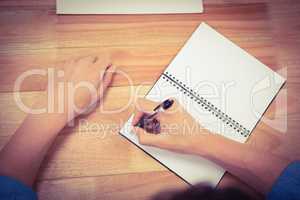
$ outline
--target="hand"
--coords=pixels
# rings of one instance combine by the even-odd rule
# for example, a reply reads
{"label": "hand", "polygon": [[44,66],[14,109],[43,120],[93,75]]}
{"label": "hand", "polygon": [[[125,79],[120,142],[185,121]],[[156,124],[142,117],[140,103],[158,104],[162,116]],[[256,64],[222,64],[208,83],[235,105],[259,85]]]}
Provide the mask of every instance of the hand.
{"label": "hand", "polygon": [[[48,112],[44,112],[39,114],[29,114],[24,120],[13,136],[0,153],[0,175],[13,177],[27,185],[32,186],[37,175],[42,161],[45,155],[58,134],[63,128],[67,122],[72,120],[76,115],[80,114],[91,105],[102,99],[104,94],[111,82],[115,70],[106,57],[99,57],[91,56],[80,59],[68,61],[64,65],[64,71],[58,71],[57,80],[53,82],[52,79],[49,79],[48,91],[48,96],[44,96],[36,102],[36,106],[41,107],[48,106]],[[49,111],[49,104],[53,110]],[[59,110],[63,106],[65,110]]]}
{"label": "hand", "polygon": [[147,132],[143,129],[135,126],[144,114],[153,113],[153,109],[160,103],[150,101],[145,99],[138,99],[135,108],[135,113],[134,118],[132,124],[134,127],[134,132],[137,134],[139,142],[144,145],[148,145],[180,152],[185,153],[200,154],[205,152],[205,138],[209,133],[209,131],[200,126],[198,122],[193,119],[182,107],[175,99],[174,104],[167,110],[156,115],[155,118],[159,121],[161,128],[161,133],[157,134],[152,134]]}
{"label": "hand", "polygon": [[102,100],[106,91],[112,80],[115,71],[115,67],[110,63],[108,57],[88,56],[90,57],[79,58],[81,59],[67,61],[64,65],[65,72],[63,79],[65,86],[65,105],[67,109],[68,114],[74,114],[74,117],[85,112],[89,108],[94,105],[100,100]]}
{"label": "hand", "polygon": [[[263,193],[269,192],[272,186],[278,177],[290,162],[290,160],[271,153],[270,149],[266,150],[260,149],[248,143],[243,144],[226,138],[220,135],[210,133],[207,129],[203,129],[176,101],[171,108],[165,112],[159,113],[157,119],[161,125],[161,134],[151,134],[140,128],[134,127],[134,132],[137,134],[139,142],[144,145],[148,145],[184,153],[194,154],[199,155],[214,162],[226,170],[254,188]],[[132,125],[134,126],[141,118],[146,113],[148,114],[153,112],[153,110],[159,103],[154,102],[143,99],[139,99],[136,105],[136,109]]]}

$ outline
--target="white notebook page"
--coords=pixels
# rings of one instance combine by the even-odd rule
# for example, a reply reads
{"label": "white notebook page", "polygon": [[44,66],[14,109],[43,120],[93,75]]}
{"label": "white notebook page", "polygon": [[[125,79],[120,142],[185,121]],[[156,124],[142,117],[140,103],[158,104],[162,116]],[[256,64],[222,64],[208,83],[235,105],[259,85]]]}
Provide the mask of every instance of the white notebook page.
{"label": "white notebook page", "polygon": [[[196,30],[188,41],[175,58],[170,64],[148,94],[146,98],[156,101],[162,101],[171,97],[176,98],[181,104],[201,125],[214,132],[239,142],[245,142],[253,129],[272,100],[285,82],[285,79],[224,37],[206,24],[202,23]],[[176,153],[155,148],[139,145],[136,136],[132,133],[129,119],[120,133],[139,146],[189,183],[194,184],[201,182],[206,182],[216,185],[224,174],[224,170],[219,166],[207,160],[198,157]],[[212,114],[190,97],[182,92],[175,86],[166,80],[166,74],[171,76],[183,85],[189,88],[214,105],[248,130],[249,134],[245,137],[229,126],[221,119]]]}
{"label": "white notebook page", "polygon": [[176,13],[203,13],[203,4],[202,0],[87,0],[57,0],[56,4],[57,6],[57,14],[153,14]]}

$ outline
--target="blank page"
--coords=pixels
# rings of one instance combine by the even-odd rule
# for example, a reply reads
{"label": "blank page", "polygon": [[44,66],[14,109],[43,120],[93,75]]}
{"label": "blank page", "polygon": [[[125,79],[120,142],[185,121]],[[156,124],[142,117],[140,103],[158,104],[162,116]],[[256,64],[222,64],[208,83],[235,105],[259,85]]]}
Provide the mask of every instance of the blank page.
{"label": "blank page", "polygon": [[[203,22],[196,30],[175,58],[170,64],[145,98],[156,101],[162,101],[171,97],[176,98],[184,108],[188,112],[203,126],[212,132],[239,142],[245,142],[253,129],[273,99],[286,80],[230,41]],[[155,158],[190,184],[195,184],[199,182],[206,182],[216,186],[225,172],[223,168],[203,158],[194,156],[177,153],[152,147],[147,147],[139,144],[130,124],[132,116],[120,132],[124,136]],[[241,127],[245,129],[245,136],[239,131]]]}
{"label": "blank page", "polygon": [[57,0],[57,14],[153,14],[176,13],[199,13],[203,12],[203,5],[202,0],[87,0]]}

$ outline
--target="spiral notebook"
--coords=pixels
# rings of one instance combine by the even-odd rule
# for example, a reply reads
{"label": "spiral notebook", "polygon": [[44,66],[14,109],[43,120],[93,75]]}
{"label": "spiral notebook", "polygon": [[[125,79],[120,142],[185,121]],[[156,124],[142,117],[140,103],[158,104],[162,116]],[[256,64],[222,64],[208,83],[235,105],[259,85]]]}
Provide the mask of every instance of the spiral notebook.
{"label": "spiral notebook", "polygon": [[[178,54],[162,74],[145,98],[155,101],[162,101],[168,98],[172,97],[177,99],[188,113],[203,126],[212,132],[216,133],[233,140],[244,143],[247,139],[269,105],[285,82],[285,79],[253,57],[216,31],[207,24],[202,23],[196,30]],[[195,184],[199,182],[206,182],[216,186],[225,172],[223,168],[210,161],[198,156],[188,155],[173,152],[157,148],[140,145],[135,135],[132,131],[131,123],[132,115],[129,120],[120,131],[121,134],[187,182],[191,184]]]}

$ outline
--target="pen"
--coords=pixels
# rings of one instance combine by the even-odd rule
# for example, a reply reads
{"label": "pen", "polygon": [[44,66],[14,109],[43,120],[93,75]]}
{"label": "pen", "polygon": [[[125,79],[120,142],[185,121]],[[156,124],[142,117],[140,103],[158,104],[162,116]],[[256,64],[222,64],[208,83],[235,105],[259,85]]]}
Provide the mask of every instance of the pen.
{"label": "pen", "polygon": [[173,105],[174,101],[175,100],[169,99],[168,99],[164,101],[152,110],[155,112],[151,114],[144,114],[135,126],[137,126],[146,130],[147,132],[156,134],[160,133],[160,124],[158,120],[154,118],[157,114],[164,111],[168,109]]}

